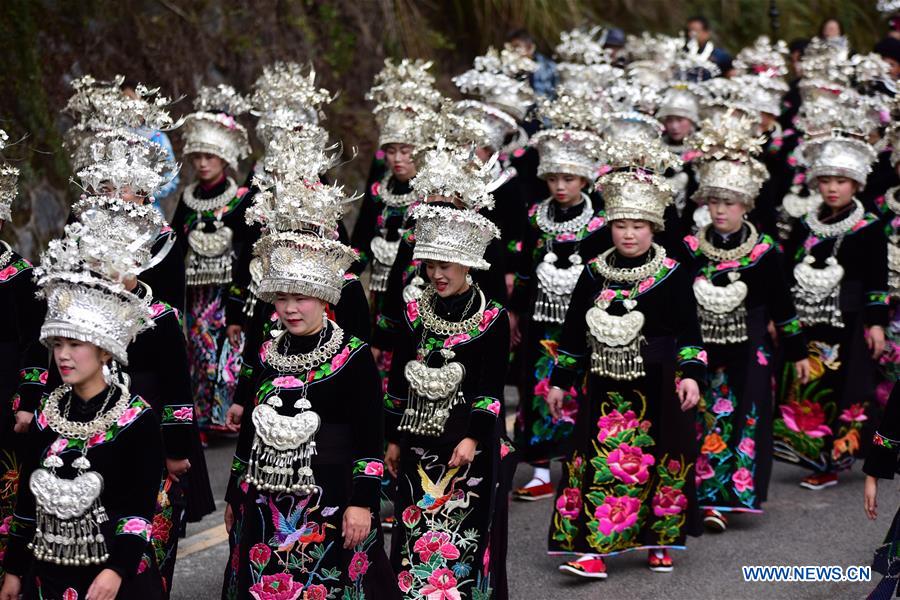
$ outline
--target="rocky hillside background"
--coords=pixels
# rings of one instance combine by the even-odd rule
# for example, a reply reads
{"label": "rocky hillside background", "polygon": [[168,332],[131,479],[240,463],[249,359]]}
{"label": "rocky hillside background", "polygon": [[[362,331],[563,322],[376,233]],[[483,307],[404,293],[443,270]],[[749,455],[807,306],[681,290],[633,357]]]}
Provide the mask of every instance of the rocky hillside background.
{"label": "rocky hillside background", "polygon": [[[229,83],[246,92],[266,64],[279,59],[312,63],[323,86],[342,93],[327,109],[326,127],[348,150],[357,146],[360,157],[342,166],[334,178],[352,187],[361,187],[377,137],[364,95],[386,56],[434,59],[441,89],[453,93],[449,77],[465,69],[488,44],[501,44],[508,30],[524,26],[531,30],[545,53],[551,53],[561,30],[592,23],[613,24],[633,33],[644,29],[676,34],[687,16],[700,13],[711,19],[720,44],[735,51],[762,33],[771,33],[770,1],[760,0],[446,0],[3,0],[0,4],[0,86],[0,125],[18,142],[4,154],[22,170],[19,195],[13,207],[14,217],[0,235],[32,259],[61,230],[69,203],[78,196],[65,154],[60,149],[61,136],[71,122],[60,112],[70,92],[69,81],[88,72],[101,80],[119,73],[157,87],[171,97],[186,97],[176,105],[176,112],[189,112],[191,95],[202,84]],[[783,39],[813,35],[826,15],[842,19],[854,47],[867,52],[885,29],[871,0],[778,0],[780,35]],[[182,143],[176,131],[172,138],[178,153]],[[190,180],[188,166],[181,181]]]}

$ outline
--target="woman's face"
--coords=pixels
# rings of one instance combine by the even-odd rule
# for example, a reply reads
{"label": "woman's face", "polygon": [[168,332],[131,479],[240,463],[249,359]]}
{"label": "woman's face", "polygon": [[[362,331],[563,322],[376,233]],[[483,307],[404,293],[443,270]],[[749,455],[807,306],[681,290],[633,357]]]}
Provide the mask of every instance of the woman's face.
{"label": "woman's face", "polygon": [[221,179],[224,174],[226,164],[223,159],[215,155],[207,153],[195,153],[190,156],[197,179],[204,184],[210,184],[215,183]]}
{"label": "woman's face", "polygon": [[102,376],[102,366],[110,360],[111,355],[94,344],[68,338],[57,337],[53,339],[52,348],[55,362],[63,382],[73,386],[78,386]]}
{"label": "woman's face", "polygon": [[[139,205],[144,205],[150,199],[145,195],[135,193],[129,186],[125,186],[118,190],[118,197],[127,202]],[[98,190],[100,194],[111,197],[116,195],[116,190],[111,182],[103,182]]]}
{"label": "woman's face", "polygon": [[853,180],[846,177],[838,176],[819,176],[817,179],[817,184],[820,194],[826,205],[832,209],[839,209],[849,205],[851,201],[858,189],[858,183]]}
{"label": "woman's face", "polygon": [[729,234],[738,231],[742,226],[744,217],[747,211],[747,207],[741,202],[732,199],[712,198],[708,198],[706,201],[711,216],[714,229],[718,232],[724,234]]}
{"label": "woman's face", "polygon": [[673,142],[678,143],[682,142],[694,129],[694,124],[690,119],[683,117],[671,115],[664,118],[664,125],[667,135]]}
{"label": "woman's face", "polygon": [[842,35],[841,31],[841,27],[839,23],[835,19],[830,19],[823,24],[821,33],[823,38],[827,39],[831,39],[839,37]]}
{"label": "woman's face", "polygon": [[465,280],[470,268],[457,263],[441,262],[430,260],[425,261],[426,267],[426,274],[439,296],[443,298],[450,297],[466,291],[470,285]]}
{"label": "woman's face", "polygon": [[649,251],[653,240],[653,229],[651,223],[643,220],[625,219],[619,219],[611,222],[611,231],[613,243],[618,253],[625,257],[637,257]]}
{"label": "woman's face", "polygon": [[587,180],[583,177],[570,174],[560,173],[551,173],[546,176],[546,182],[550,192],[555,201],[564,206],[569,206],[578,202],[581,198],[582,189],[588,184]]}
{"label": "woman's face", "polygon": [[406,144],[391,143],[384,146],[385,155],[385,159],[394,177],[401,181],[406,181],[414,177],[416,173],[416,169],[412,159],[413,150],[413,146]]}
{"label": "woman's face", "polygon": [[291,334],[299,336],[312,334],[320,331],[324,324],[323,316],[326,306],[325,302],[320,299],[299,294],[280,293],[276,295],[275,308],[280,320]]}

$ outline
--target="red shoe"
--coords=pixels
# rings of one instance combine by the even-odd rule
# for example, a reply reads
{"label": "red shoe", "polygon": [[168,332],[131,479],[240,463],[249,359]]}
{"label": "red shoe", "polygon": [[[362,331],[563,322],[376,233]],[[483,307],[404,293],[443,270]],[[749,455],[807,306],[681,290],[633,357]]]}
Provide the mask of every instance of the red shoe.
{"label": "red shoe", "polygon": [[707,529],[713,532],[721,533],[727,530],[727,519],[725,515],[719,511],[714,509],[706,509],[704,512],[704,517],[703,522]]}
{"label": "red shoe", "polygon": [[597,579],[603,579],[607,578],[606,566],[602,558],[597,557],[590,559],[568,562],[561,565],[557,568],[562,572],[584,578]]}
{"label": "red shoe", "polygon": [[523,487],[516,489],[513,493],[513,499],[521,501],[535,501],[547,498],[552,498],[555,494],[555,490],[553,484],[545,482],[538,485]]}
{"label": "red shoe", "polygon": [[810,475],[802,479],[799,486],[812,490],[821,490],[838,484],[838,477],[837,473],[819,473]]}
{"label": "red shoe", "polygon": [[656,572],[669,572],[673,571],[673,562],[666,549],[653,549],[648,552],[648,566],[651,571]]}
{"label": "red shoe", "polygon": [[199,433],[199,437],[201,445],[201,447],[205,449],[208,448],[208,439],[207,435],[205,431],[200,431]]}

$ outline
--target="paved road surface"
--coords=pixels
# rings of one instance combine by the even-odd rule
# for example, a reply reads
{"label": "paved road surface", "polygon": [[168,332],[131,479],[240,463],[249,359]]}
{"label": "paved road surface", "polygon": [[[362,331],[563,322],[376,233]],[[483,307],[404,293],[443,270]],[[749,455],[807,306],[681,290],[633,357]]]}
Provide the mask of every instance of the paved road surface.
{"label": "paved road surface", "polygon": [[[545,555],[547,529],[552,508],[551,501],[513,504],[510,520],[509,567],[511,597],[515,600],[541,600],[552,597],[574,600],[604,598],[664,599],[697,598],[784,598],[793,600],[828,598],[864,598],[876,583],[745,583],[742,579],[740,565],[869,565],[873,549],[881,540],[900,501],[897,483],[881,483],[880,516],[874,524],[865,518],[862,508],[863,476],[859,467],[842,478],[839,486],[815,493],[797,487],[798,470],[776,463],[765,514],[734,518],[730,530],[722,535],[709,534],[688,540],[688,551],[674,554],[675,572],[666,574],[651,573],[645,566],[646,554],[637,552],[608,560],[609,577],[606,581],[588,582],[567,577],[557,572],[558,559]],[[177,600],[211,600],[219,598],[222,575],[228,553],[220,512],[188,528],[188,539],[182,540],[176,570],[173,598]],[[234,441],[222,440],[214,442],[206,454],[217,498],[222,498]]]}

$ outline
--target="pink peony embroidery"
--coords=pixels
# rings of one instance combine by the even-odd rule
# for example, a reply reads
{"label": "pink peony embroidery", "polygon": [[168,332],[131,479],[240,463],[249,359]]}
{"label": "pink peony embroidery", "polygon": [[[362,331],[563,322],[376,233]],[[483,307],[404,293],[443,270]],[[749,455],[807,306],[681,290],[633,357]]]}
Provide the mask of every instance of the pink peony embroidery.
{"label": "pink peony embroidery", "polygon": [[571,232],[565,232],[557,235],[556,238],[557,241],[564,242],[573,241],[577,239],[576,235]]}
{"label": "pink peony embroidery", "polygon": [[380,194],[380,182],[374,182],[370,188],[370,192],[373,197],[378,197]]}
{"label": "pink peony embroidery", "polygon": [[50,450],[50,454],[58,454],[64,451],[68,445],[68,441],[66,438],[60,437],[51,445]]}
{"label": "pink peony embroidery", "polygon": [[655,277],[652,276],[642,281],[638,285],[638,292],[643,293],[654,285],[656,281]]}
{"label": "pink peony embroidery", "polygon": [[767,251],[771,248],[771,244],[765,242],[756,245],[752,250],[749,257],[751,261],[755,261]]}
{"label": "pink peony embroidery", "polygon": [[866,421],[868,418],[865,412],[863,405],[857,403],[842,411],[839,417],[840,420],[849,423]]}
{"label": "pink peony embroidery", "polygon": [[722,270],[739,268],[741,266],[739,262],[734,260],[730,260],[728,261],[724,261],[718,264],[716,268],[718,270]]}
{"label": "pink peony embroidery", "polygon": [[384,472],[384,468],[382,463],[377,461],[371,461],[366,464],[364,472],[367,475],[375,476],[379,477],[383,476]]}
{"label": "pink peony embroidery", "polygon": [[598,522],[598,531],[603,535],[608,537],[613,533],[621,533],[634,526],[637,520],[641,503],[638,498],[627,496],[618,497],[607,495],[602,504],[597,507],[594,515]]}
{"label": "pink peony embroidery", "polygon": [[446,348],[450,348],[458,344],[463,343],[471,339],[470,335],[466,333],[456,334],[449,337],[445,340],[443,346]]}
{"label": "pink peony embroidery", "polygon": [[351,559],[348,570],[351,580],[356,581],[362,577],[367,571],[370,565],[367,555],[363,552],[356,552]]}
{"label": "pink peony embroidery", "polygon": [[697,237],[692,235],[688,235],[683,239],[692,252],[695,252],[699,247],[699,241]]}
{"label": "pink peony embroidery", "polygon": [[495,415],[499,415],[500,409],[500,405],[499,401],[495,401],[493,402],[487,406],[487,410]]}
{"label": "pink peony embroidery", "polygon": [[117,421],[117,426],[123,427],[134,421],[141,412],[141,408],[135,407],[130,407],[124,411]]}
{"label": "pink peony embroidery", "polygon": [[825,424],[826,416],[820,405],[807,399],[800,401],[792,401],[781,406],[781,414],[785,424],[790,430],[801,433],[813,438],[821,438],[832,433],[831,428]]}
{"label": "pink peony embroidery", "polygon": [[350,348],[351,347],[347,346],[339,353],[333,357],[331,363],[331,367],[332,371],[336,371],[338,369],[346,363],[350,355]]}
{"label": "pink peony embroidery", "polygon": [[719,398],[715,403],[712,408],[713,412],[718,415],[724,415],[731,414],[734,409],[733,403],[729,399],[725,398]]}
{"label": "pink peony embroidery", "polygon": [[614,410],[609,413],[599,418],[597,423],[598,431],[597,437],[598,441],[602,443],[609,438],[614,437],[623,432],[629,430],[639,427],[639,422],[636,417],[636,414],[631,410],[626,411],[624,415],[617,410]]}
{"label": "pink peony embroidery", "polygon": [[655,463],[655,458],[650,454],[645,454],[638,446],[632,446],[622,443],[607,456],[607,465],[614,477],[628,485],[638,483],[642,484],[646,483],[649,477],[648,467]]}
{"label": "pink peony embroidery", "polygon": [[321,584],[315,584],[307,587],[304,592],[304,600],[327,600],[329,592],[325,586]]}
{"label": "pink peony embroidery", "polygon": [[415,505],[411,505],[404,510],[401,516],[402,521],[407,527],[412,528],[417,525],[422,515],[422,510]]}
{"label": "pink peony embroidery", "polygon": [[16,274],[19,270],[14,266],[11,265],[1,270],[0,271],[0,281],[4,281],[10,278]]}
{"label": "pink peony embroidery", "polygon": [[137,535],[149,539],[150,529],[150,524],[142,519],[136,518],[131,518],[126,521],[122,527],[122,531],[125,533]]}
{"label": "pink peony embroidery", "polygon": [[293,376],[281,376],[276,378],[272,382],[272,384],[277,387],[285,389],[292,389],[302,387],[304,384],[304,382],[297,378]]}
{"label": "pink peony embroidery", "polygon": [[755,441],[751,438],[745,437],[741,439],[737,449],[751,459],[755,457]]}
{"label": "pink peony embroidery", "polygon": [[686,496],[679,489],[665,485],[660,487],[654,496],[651,502],[654,514],[659,517],[680,514],[687,507],[688,501]]}
{"label": "pink peony embroidery", "polygon": [[695,476],[698,482],[704,480],[714,477],[715,473],[711,466],[708,455],[703,453],[698,455],[695,467]]}
{"label": "pink peony embroidery", "polygon": [[605,218],[599,216],[595,216],[588,222],[587,229],[589,232],[593,232],[603,227],[606,223]]}
{"label": "pink peony embroidery", "polygon": [[406,304],[406,310],[407,318],[410,323],[414,323],[419,316],[418,302],[414,300]]}
{"label": "pink peony embroidery", "polygon": [[744,467],[740,467],[732,476],[732,482],[734,483],[735,489],[738,493],[742,493],[747,490],[753,490],[754,486],[753,477],[750,471]]}
{"label": "pink peony embroidery", "polygon": [[421,595],[426,600],[461,600],[461,595],[457,588],[457,581],[452,571],[447,568],[441,568],[434,571],[427,579],[428,584],[421,589]]}
{"label": "pink peony embroidery", "polygon": [[263,362],[265,361],[268,354],[268,352],[271,347],[273,340],[268,340],[260,346],[259,355],[260,361]]}
{"label": "pink peony embroidery", "polygon": [[163,313],[166,309],[166,305],[161,303],[155,303],[150,306],[151,317],[155,319],[157,317]]}
{"label": "pink peony embroidery", "polygon": [[451,542],[450,536],[446,532],[428,531],[415,542],[413,550],[420,555],[419,557],[422,562],[428,562],[432,555],[439,554],[444,558],[448,560],[455,560],[459,558],[460,554],[458,549]]}
{"label": "pink peony embroidery", "polygon": [[173,416],[176,420],[181,421],[187,421],[189,422],[193,420],[193,409],[190,407],[182,407],[173,411]]}
{"label": "pink peony embroidery", "polygon": [[398,585],[400,589],[404,594],[410,591],[414,581],[413,577],[410,571],[406,570],[399,573],[397,577]]}
{"label": "pink peony embroidery", "polygon": [[303,585],[293,580],[292,576],[288,573],[279,573],[272,575],[263,575],[260,580],[249,588],[249,592],[254,600],[299,600],[303,591]]}
{"label": "pink peony embroidery", "polygon": [[481,321],[478,326],[480,332],[485,331],[492,321],[496,318],[499,313],[499,308],[492,308],[484,311]]}
{"label": "pink peony embroidery", "polygon": [[613,290],[608,288],[602,291],[600,295],[600,299],[605,301],[610,302],[615,299],[617,293]]}
{"label": "pink peony embroidery", "polygon": [[96,434],[89,439],[87,443],[88,447],[92,447],[100,444],[104,442],[106,438],[105,432],[101,432]]}
{"label": "pink peony embroidery", "polygon": [[697,358],[697,360],[705,365],[706,364],[708,364],[708,355],[706,350],[702,350],[698,353]]}
{"label": "pink peony embroidery", "polygon": [[557,510],[562,517],[568,519],[575,519],[579,517],[583,504],[579,488],[565,488],[562,494],[557,498],[556,505]]}

